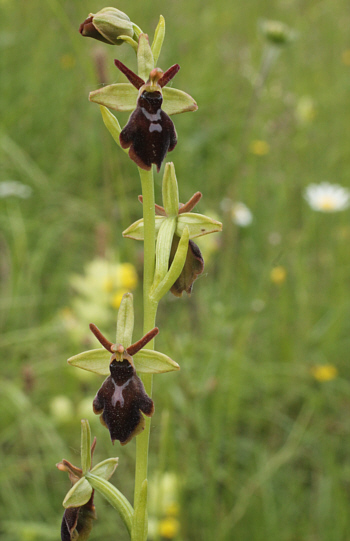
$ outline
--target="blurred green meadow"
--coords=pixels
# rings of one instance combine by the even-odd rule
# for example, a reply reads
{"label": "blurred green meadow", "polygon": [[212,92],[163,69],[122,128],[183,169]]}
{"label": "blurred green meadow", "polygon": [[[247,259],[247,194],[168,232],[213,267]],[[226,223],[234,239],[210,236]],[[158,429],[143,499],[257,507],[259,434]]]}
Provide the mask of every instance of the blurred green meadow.
{"label": "blurred green meadow", "polygon": [[[221,218],[225,230],[200,244],[206,259],[205,273],[195,282],[192,296],[176,299],[169,294],[159,303],[157,347],[179,363],[182,371],[155,377],[154,394],[156,412],[152,420],[150,471],[151,490],[150,539],[185,541],[301,541],[348,541],[350,534],[350,233],[349,212],[316,212],[304,199],[306,186],[327,181],[350,188],[349,126],[350,122],[350,11],[346,0],[249,0],[245,2],[184,0],[143,2],[121,0],[116,6],[152,36],[160,14],[166,18],[167,32],[159,64],[164,70],[176,62],[182,66],[173,85],[193,95],[199,106],[198,112],[174,117],[179,143],[167,159],[175,162],[181,201],[187,201],[197,189],[204,193],[196,211]],[[71,483],[55,466],[63,457],[79,466],[80,418],[87,417],[97,441],[95,462],[119,455],[119,466],[111,481],[132,499],[135,444],[111,446],[109,436],[89,406],[103,379],[67,366],[66,358],[97,345],[77,322],[94,321],[110,337],[114,337],[117,299],[126,283],[107,288],[112,300],[100,315],[92,299],[90,313],[80,301],[82,289],[100,287],[93,277],[76,286],[93,261],[134,264],[138,277],[133,279],[136,317],[135,340],[142,335],[142,244],[120,236],[129,223],[141,217],[140,184],[135,165],[121,152],[103,125],[98,106],[87,101],[88,93],[105,83],[124,81],[112,63],[116,57],[135,70],[135,55],[129,46],[111,47],[79,36],[79,23],[107,4],[96,0],[0,0],[0,335],[1,359],[0,402],[0,536],[2,541],[43,541],[58,539],[63,510],[62,501]],[[294,30],[296,39],[281,51],[264,80],[260,72],[267,44],[258,27],[262,19],[280,20]],[[127,532],[113,510],[96,494],[97,519],[90,540],[127,540]],[[231,205],[242,201],[252,213],[252,222],[244,226],[235,223]],[[1,192],[2,182],[21,182],[18,195]],[[156,200],[161,203],[161,174],[156,175]],[[154,503],[170,497],[167,508]],[[118,115],[123,124],[129,116]]]}

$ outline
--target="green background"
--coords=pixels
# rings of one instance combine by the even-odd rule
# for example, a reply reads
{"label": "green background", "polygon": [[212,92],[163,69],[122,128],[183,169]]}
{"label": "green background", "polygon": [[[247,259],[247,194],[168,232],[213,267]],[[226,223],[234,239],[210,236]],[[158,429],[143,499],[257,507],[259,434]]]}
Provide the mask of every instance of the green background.
{"label": "green background", "polygon": [[[217,213],[225,227],[190,298],[165,298],[159,307],[157,347],[181,364],[181,372],[155,377],[154,391],[156,412],[152,420],[150,483],[156,472],[177,472],[181,528],[178,541],[298,541],[338,541],[348,539],[350,475],[349,448],[350,414],[350,297],[349,211],[325,215],[311,210],[302,196],[306,185],[327,181],[350,187],[349,172],[350,11],[346,0],[248,0],[244,2],[187,0],[122,2],[116,5],[152,37],[160,12],[166,19],[167,33],[159,64],[164,70],[176,62],[182,66],[173,84],[193,95],[199,106],[198,112],[174,117],[179,143],[168,158],[175,163],[182,202],[199,189],[204,195],[196,211]],[[141,244],[121,237],[122,230],[141,216],[139,179],[133,163],[120,151],[103,125],[98,106],[87,101],[88,92],[99,87],[96,63],[104,67],[105,84],[124,80],[112,63],[116,57],[136,70],[135,53],[125,45],[115,48],[80,37],[78,27],[88,14],[106,6],[102,2],[77,0],[0,0],[0,182],[14,179],[32,187],[30,199],[0,198],[0,279],[1,413],[0,534],[3,541],[39,541],[59,538],[63,499],[70,481],[54,467],[64,457],[79,466],[80,424],[78,404],[96,393],[102,378],[83,381],[66,364],[66,358],[85,348],[72,341],[57,316],[71,302],[70,276],[98,255],[116,252],[120,260],[135,263],[141,280]],[[263,18],[282,20],[296,32],[296,40],[283,50],[268,75],[258,99],[254,99],[254,86],[266,44],[257,26]],[[108,433],[94,417],[89,423],[98,440],[95,463],[115,454],[121,459],[112,481],[132,499],[135,444],[111,446]],[[96,496],[98,518],[90,539],[128,539],[122,522],[100,497]],[[219,205],[226,196],[245,203],[253,212],[253,222],[248,228],[237,228]],[[75,414],[61,424],[53,416],[49,405],[56,395],[65,395],[73,401]],[[331,381],[318,382],[309,369],[324,364],[335,366],[339,375]],[[141,285],[135,293],[136,339],[142,334]],[[303,123],[298,116],[298,105],[305,97],[313,103],[314,115]],[[270,151],[262,157],[251,153],[251,142],[257,140],[267,141]],[[280,284],[272,283],[270,273],[276,265],[286,269],[286,280]],[[156,175],[156,200],[161,203],[161,175]],[[113,337],[115,322],[103,330]],[[124,124],[128,115],[118,116]]]}

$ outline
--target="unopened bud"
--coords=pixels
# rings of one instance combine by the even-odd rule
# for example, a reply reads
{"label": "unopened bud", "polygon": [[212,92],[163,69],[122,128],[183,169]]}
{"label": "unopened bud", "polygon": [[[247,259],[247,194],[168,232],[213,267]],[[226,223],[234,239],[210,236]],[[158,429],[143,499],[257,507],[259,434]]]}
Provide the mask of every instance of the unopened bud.
{"label": "unopened bud", "polygon": [[127,15],[116,8],[109,7],[101,10],[95,14],[90,14],[88,18],[80,25],[79,31],[83,36],[90,37],[111,45],[121,45],[124,41],[118,37],[123,36],[128,36],[133,39],[134,31],[132,23]]}

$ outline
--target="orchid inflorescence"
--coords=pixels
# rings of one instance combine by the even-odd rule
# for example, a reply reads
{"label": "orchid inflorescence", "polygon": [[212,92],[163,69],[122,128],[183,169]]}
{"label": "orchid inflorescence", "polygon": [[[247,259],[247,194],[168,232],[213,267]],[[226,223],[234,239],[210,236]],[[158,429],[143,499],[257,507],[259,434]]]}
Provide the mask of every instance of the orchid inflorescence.
{"label": "orchid inflorescence", "polygon": [[[62,541],[83,540],[88,538],[95,517],[94,491],[98,491],[120,513],[132,541],[147,541],[147,471],[150,419],[155,411],[152,396],[152,375],[179,370],[179,365],[168,356],[154,349],[154,339],[160,330],[155,325],[157,306],[162,297],[169,291],[179,298],[184,292],[191,294],[194,282],[204,269],[203,257],[193,238],[222,230],[222,223],[192,211],[203,195],[198,191],[184,204],[179,203],[179,193],[174,164],[170,162],[165,164],[162,186],[163,205],[156,204],[154,196],[153,163],[158,173],[168,153],[175,148],[177,141],[176,131],[170,116],[197,109],[197,104],[188,93],[167,86],[181,67],[176,63],[164,72],[157,65],[165,34],[165,22],[161,15],[151,46],[147,35],[120,10],[108,7],[88,16],[79,29],[81,34],[111,45],[129,44],[137,54],[137,74],[116,58],[115,65],[126,77],[128,82],[107,85],[90,93],[89,100],[100,105],[103,121],[116,143],[138,167],[143,192],[139,199],[143,206],[143,217],[132,224],[124,231],[123,236],[144,242],[144,337],[133,343],[134,312],[133,297],[129,292],[124,294],[118,311],[116,343],[109,341],[93,323],[89,328],[103,347],[83,352],[68,359],[70,365],[107,377],[97,392],[92,405],[94,413],[100,416],[100,421],[109,431],[112,443],[118,440],[122,446],[127,444],[136,436],[135,494],[133,507],[121,492],[108,481],[119,462],[116,458],[107,459],[92,468],[92,457],[96,442],[90,443],[91,436],[89,422],[82,420],[81,469],[64,460],[57,465],[60,470],[68,472],[72,485],[63,503],[66,510],[63,517],[61,535]],[[110,109],[132,113],[123,129]]]}

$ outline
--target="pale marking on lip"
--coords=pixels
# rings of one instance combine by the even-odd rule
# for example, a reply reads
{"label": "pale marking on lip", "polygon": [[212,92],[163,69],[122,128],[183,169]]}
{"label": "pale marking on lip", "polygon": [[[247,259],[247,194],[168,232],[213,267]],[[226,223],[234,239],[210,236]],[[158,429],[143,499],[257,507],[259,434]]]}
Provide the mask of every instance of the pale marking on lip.
{"label": "pale marking on lip", "polygon": [[142,112],[148,120],[153,121],[157,121],[161,119],[161,109],[159,108],[155,114],[152,114],[147,111],[144,107],[140,107]]}
{"label": "pale marking on lip", "polygon": [[153,124],[151,123],[149,127],[149,132],[151,132],[152,134],[153,131],[162,132],[162,127],[161,125],[157,123]]}
{"label": "pale marking on lip", "polygon": [[114,384],[115,390],[112,396],[111,403],[112,401],[112,406],[115,407],[118,401],[121,407],[125,406],[124,405],[124,398],[122,392],[128,385],[130,383],[131,379],[130,377],[124,384],[120,386],[115,383],[116,382],[112,380],[113,384]]}

